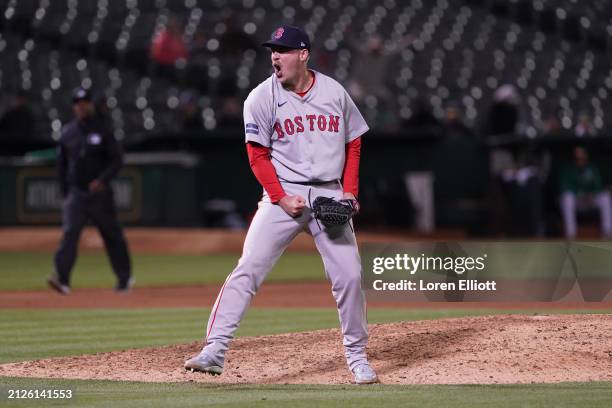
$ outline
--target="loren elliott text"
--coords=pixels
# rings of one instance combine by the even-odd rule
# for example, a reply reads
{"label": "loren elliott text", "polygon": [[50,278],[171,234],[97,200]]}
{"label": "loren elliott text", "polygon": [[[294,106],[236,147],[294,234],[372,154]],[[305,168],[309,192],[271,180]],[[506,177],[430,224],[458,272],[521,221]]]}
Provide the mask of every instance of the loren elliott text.
{"label": "loren elliott text", "polygon": [[408,280],[403,280],[396,282],[385,282],[381,280],[375,280],[372,284],[372,288],[377,291],[454,291],[458,290],[463,291],[496,291],[496,281],[490,280],[484,281],[480,281],[473,279],[465,279],[454,282],[428,282],[421,280],[416,281]]}

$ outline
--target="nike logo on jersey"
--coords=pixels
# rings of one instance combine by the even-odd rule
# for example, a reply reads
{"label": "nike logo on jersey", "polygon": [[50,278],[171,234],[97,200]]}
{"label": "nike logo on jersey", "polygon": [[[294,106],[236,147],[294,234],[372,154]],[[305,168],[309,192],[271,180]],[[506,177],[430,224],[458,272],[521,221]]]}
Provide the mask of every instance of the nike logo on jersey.
{"label": "nike logo on jersey", "polygon": [[283,105],[287,103],[287,101],[283,102],[282,103],[280,102],[278,103],[278,107],[282,107]]}

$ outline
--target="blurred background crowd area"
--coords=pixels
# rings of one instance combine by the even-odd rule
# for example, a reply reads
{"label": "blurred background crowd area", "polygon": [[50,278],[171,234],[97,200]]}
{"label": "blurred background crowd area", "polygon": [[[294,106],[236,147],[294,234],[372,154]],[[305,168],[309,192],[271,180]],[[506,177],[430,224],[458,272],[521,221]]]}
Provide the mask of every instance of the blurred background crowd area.
{"label": "blurred background crowd area", "polygon": [[[280,23],[302,26],[313,40],[311,67],[339,80],[355,100],[372,128],[363,147],[373,153],[364,156],[362,199],[371,204],[363,216],[365,224],[418,227],[426,232],[441,225],[458,225],[477,234],[507,233],[519,224],[519,235],[539,236],[561,234],[563,167],[581,160],[574,147],[579,144],[598,173],[602,191],[606,190],[612,171],[605,166],[610,156],[607,140],[612,102],[612,67],[610,57],[612,26],[612,2],[605,0],[381,0],[264,0],[90,0],[0,0],[0,147],[5,157],[52,147],[71,116],[71,93],[76,86],[92,90],[100,113],[107,116],[117,139],[121,140],[128,152],[182,150],[204,156],[211,147],[242,140],[242,102],[251,89],[271,74],[269,52],[259,46]],[[384,220],[386,215],[400,213],[403,219]],[[547,222],[550,213],[556,214],[555,221]],[[243,199],[232,197],[243,208]],[[518,220],[530,220],[525,227]]]}

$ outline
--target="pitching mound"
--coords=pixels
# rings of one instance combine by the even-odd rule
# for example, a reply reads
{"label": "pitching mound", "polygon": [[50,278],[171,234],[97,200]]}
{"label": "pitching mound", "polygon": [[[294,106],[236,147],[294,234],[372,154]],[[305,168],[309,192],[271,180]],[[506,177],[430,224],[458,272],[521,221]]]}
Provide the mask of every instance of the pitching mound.
{"label": "pitching mound", "polygon": [[[409,384],[470,383],[476,384],[581,381],[612,381],[612,315],[573,315],[535,316],[508,315],[370,325],[370,362],[379,374],[382,383]],[[236,339],[228,356],[223,375],[219,377],[185,371],[182,367],[183,361],[200,351],[198,343],[14,363],[0,365],[0,376],[124,380],[156,382],[262,383],[275,384],[299,383],[316,384],[345,384],[351,381],[343,356],[340,331],[336,330],[320,331]]]}

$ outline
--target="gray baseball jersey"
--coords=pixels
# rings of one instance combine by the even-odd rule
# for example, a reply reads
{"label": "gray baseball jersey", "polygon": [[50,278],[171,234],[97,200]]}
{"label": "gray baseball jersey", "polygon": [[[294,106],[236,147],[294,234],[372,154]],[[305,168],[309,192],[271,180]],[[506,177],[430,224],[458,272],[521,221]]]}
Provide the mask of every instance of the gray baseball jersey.
{"label": "gray baseball jersey", "polygon": [[369,128],[363,117],[346,91],[337,81],[321,73],[311,70],[315,76],[314,84],[304,97],[284,89],[274,74],[255,88],[249,95],[244,104],[245,139],[271,148],[271,158],[279,179],[291,182],[329,181],[341,179],[345,158],[345,144],[367,132]]}
{"label": "gray baseball jersey", "polygon": [[[312,236],[323,261],[326,275],[331,283],[332,293],[337,303],[347,362],[351,370],[366,362],[367,329],[365,299],[361,286],[361,266],[356,239],[351,226],[346,225],[329,229],[323,227],[313,218],[311,209],[306,207],[300,216],[292,218],[278,205],[271,203],[266,191],[247,233],[242,254],[237,266],[227,278],[217,298],[208,322],[203,357],[223,367],[226,352],[236,330],[257,290],[282,253],[297,234],[306,230]],[[343,191],[340,181],[345,161],[345,144],[360,136],[368,130],[367,124],[342,86],[332,79],[316,71],[315,83],[303,98],[282,88],[275,75],[263,82],[251,92],[244,105],[246,141],[252,141],[271,148],[271,159],[286,194],[307,197],[327,196],[342,199]],[[327,182],[314,185],[299,184],[311,181]]]}

